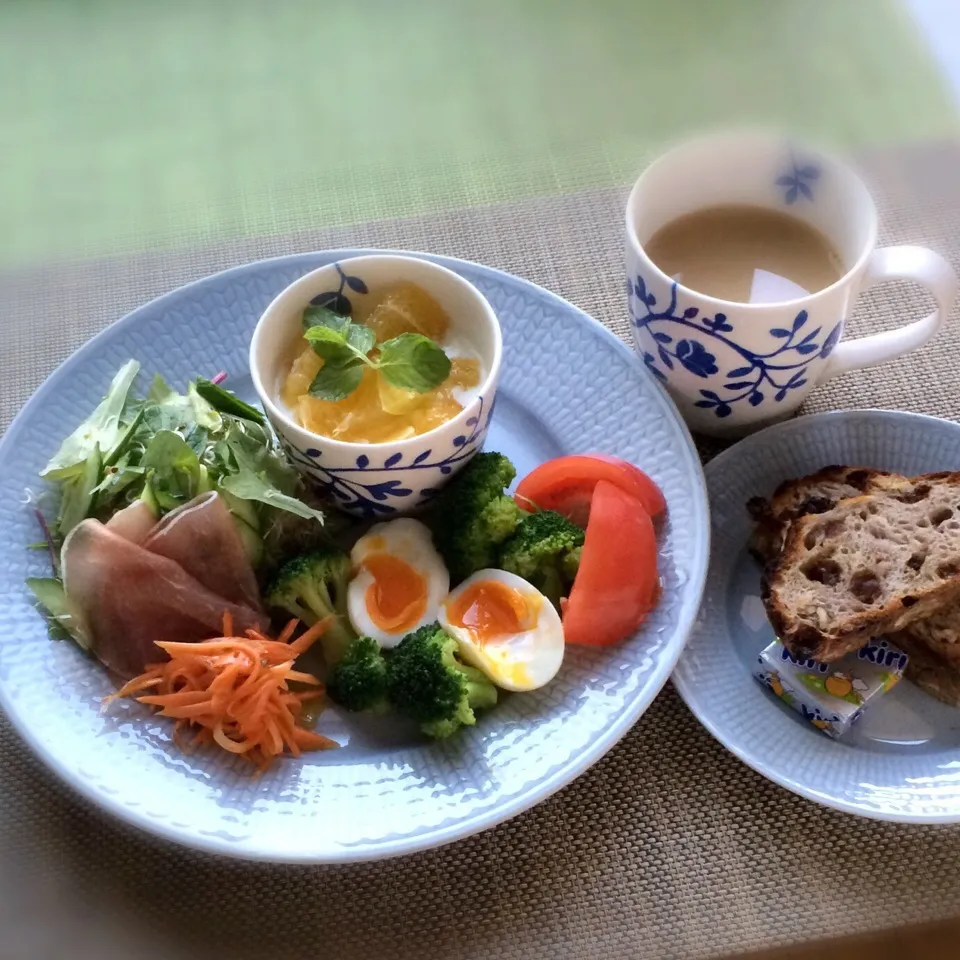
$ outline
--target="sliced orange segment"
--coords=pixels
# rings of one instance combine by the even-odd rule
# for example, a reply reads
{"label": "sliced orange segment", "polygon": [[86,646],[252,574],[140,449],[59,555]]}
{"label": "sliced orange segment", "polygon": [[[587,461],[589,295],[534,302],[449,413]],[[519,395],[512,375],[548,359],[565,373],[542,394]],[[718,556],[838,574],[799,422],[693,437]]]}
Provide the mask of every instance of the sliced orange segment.
{"label": "sliced orange segment", "polygon": [[399,284],[388,291],[366,320],[367,326],[374,330],[378,342],[383,342],[405,333],[420,333],[439,343],[445,338],[449,327],[449,317],[440,305],[431,295],[415,284],[407,282]]}

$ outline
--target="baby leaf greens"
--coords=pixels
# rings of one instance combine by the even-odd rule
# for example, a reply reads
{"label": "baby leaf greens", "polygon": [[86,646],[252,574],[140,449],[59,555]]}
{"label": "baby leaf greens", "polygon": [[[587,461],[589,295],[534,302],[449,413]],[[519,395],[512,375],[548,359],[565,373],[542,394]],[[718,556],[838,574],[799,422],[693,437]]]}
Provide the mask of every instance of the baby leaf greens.
{"label": "baby leaf greens", "polygon": [[365,366],[378,370],[386,381],[397,388],[422,393],[438,387],[450,374],[451,362],[443,350],[436,342],[421,334],[405,333],[376,345],[374,331],[337,314],[325,307],[314,306],[307,309],[303,317],[304,336],[325,363],[310,386],[310,395],[335,402],[349,396],[360,384]]}
{"label": "baby leaf greens", "polygon": [[107,395],[90,416],[68,437],[40,475],[60,485],[60,507],[51,535],[60,543],[73,527],[89,516],[104,520],[137,499],[147,504],[158,517],[202,493],[215,489],[223,493],[249,545],[259,540],[270,510],[280,510],[304,519],[322,521],[324,515],[299,498],[300,477],[283,456],[261,412],[222,387],[200,377],[188,384],[185,395],[177,392],[160,376],[155,377],[146,396],[140,400],[130,393],[140,366],[131,360],[114,377]]}
{"label": "baby leaf greens", "polygon": [[62,583],[59,579],[51,577],[27,578],[26,584],[38,601],[47,612],[51,635],[56,639],[63,639],[71,637],[84,649],[88,649],[88,643],[83,633],[78,629],[73,615],[70,610]]}
{"label": "baby leaf greens", "polygon": [[266,422],[263,414],[257,409],[239,398],[230,391],[207,379],[198,377],[194,383],[196,392],[219,412],[229,414],[262,425]]}
{"label": "baby leaf greens", "polygon": [[88,459],[98,448],[102,451],[114,449],[126,431],[121,426],[121,419],[130,388],[139,371],[139,363],[131,359],[115,375],[106,396],[88,418],[64,441],[56,455],[49,462],[41,473],[44,478],[57,481],[66,479],[82,472]]}

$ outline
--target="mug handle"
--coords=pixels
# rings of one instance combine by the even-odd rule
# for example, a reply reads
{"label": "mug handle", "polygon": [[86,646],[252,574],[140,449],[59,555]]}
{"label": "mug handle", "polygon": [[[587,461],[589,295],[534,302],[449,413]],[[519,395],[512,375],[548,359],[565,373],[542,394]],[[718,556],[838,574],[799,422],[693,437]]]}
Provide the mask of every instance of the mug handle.
{"label": "mug handle", "polygon": [[904,245],[878,249],[870,256],[861,292],[887,280],[912,280],[926,287],[936,300],[937,308],[928,316],[899,328],[839,343],[829,359],[822,378],[826,380],[850,371],[879,364],[911,352],[929,341],[943,326],[957,297],[958,289],[957,277],[951,265],[939,254],[920,246]]}

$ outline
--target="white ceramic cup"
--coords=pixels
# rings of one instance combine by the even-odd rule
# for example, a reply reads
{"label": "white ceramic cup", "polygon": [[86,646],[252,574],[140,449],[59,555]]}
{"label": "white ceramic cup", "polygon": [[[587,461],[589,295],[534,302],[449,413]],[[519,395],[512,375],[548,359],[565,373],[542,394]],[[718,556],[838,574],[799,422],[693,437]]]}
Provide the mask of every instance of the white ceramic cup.
{"label": "white ceramic cup", "polygon": [[[501,364],[502,340],[499,323],[488,301],[471,283],[446,268],[420,258],[390,254],[375,254],[347,259],[309,272],[281,292],[269,305],[258,322],[250,346],[250,372],[265,411],[289,457],[305,475],[321,486],[341,509],[359,516],[383,519],[421,507],[481,449],[492,413]],[[302,313],[311,302],[321,302],[342,314],[350,314],[358,300],[375,297],[400,281],[414,282],[428,292],[448,312],[453,337],[472,346],[480,359],[484,377],[475,398],[453,419],[419,436],[388,443],[352,443],[321,436],[302,427],[280,399],[283,382],[298,351],[302,348]]]}
{"label": "white ceramic cup", "polygon": [[[877,247],[878,218],[874,202],[860,177],[837,159],[769,133],[741,132],[715,135],[685,142],[654,162],[635,183],[626,207],[626,263],[629,307],[636,348],[650,370],[663,382],[692,429],[721,436],[742,434],[759,425],[790,416],[818,383],[849,371],[886,362],[918,348],[932,338],[944,323],[957,297],[957,279],[950,265],[938,254],[918,246]],[[726,301],[694,291],[660,271],[643,247],[663,225],[699,209],[732,204],[760,207],[787,213],[815,227],[830,241],[841,260],[844,275],[829,287],[788,301],[742,303]],[[844,326],[861,292],[885,280],[914,280],[931,291],[938,307],[930,315],[893,330],[844,342]]]}

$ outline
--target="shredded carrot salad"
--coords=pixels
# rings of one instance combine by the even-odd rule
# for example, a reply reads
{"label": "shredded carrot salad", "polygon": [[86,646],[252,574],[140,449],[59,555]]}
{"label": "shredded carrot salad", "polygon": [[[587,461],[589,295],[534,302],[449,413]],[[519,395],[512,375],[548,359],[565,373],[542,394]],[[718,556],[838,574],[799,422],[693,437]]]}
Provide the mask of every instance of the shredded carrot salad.
{"label": "shredded carrot salad", "polygon": [[[294,661],[322,635],[333,619],[321,620],[293,641],[298,621],[291,620],[276,640],[250,629],[245,636],[234,636],[231,616],[225,613],[222,637],[196,643],[160,642],[156,645],[169,655],[169,661],[154,664],[104,700],[104,708],[118,698],[133,697],[177,721],[174,740],[184,751],[211,741],[231,753],[245,757],[261,772],[286,751],[296,757],[307,751],[337,748],[337,742],[298,725],[304,703],[324,697],[324,687],[314,675],[294,670]],[[199,727],[189,744],[182,740],[184,728]],[[304,690],[290,690],[290,683],[306,686]]]}

